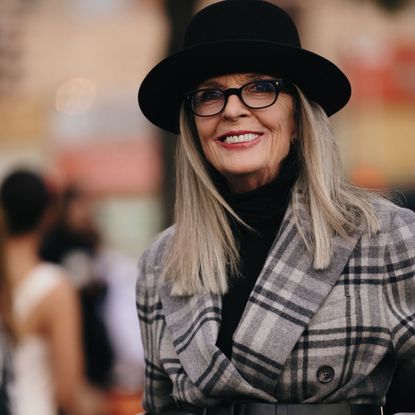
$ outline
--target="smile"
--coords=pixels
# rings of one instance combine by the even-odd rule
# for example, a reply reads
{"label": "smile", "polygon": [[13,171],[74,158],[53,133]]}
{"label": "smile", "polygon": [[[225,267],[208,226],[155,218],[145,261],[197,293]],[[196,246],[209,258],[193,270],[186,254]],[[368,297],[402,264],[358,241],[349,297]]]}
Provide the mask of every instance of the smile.
{"label": "smile", "polygon": [[225,137],[224,142],[232,144],[235,143],[249,142],[254,140],[254,139],[258,137],[258,134],[249,133],[247,134],[237,135],[229,136]]}
{"label": "smile", "polygon": [[258,138],[261,134],[260,133],[250,132],[231,132],[219,137],[218,138],[217,140],[223,143],[230,144],[248,143],[253,141]]}

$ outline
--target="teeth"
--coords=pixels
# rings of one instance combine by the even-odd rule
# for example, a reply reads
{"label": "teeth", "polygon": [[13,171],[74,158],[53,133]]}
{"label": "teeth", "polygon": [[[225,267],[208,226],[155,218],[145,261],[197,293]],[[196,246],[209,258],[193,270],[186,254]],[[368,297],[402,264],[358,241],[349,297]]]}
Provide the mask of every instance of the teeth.
{"label": "teeth", "polygon": [[253,140],[258,136],[257,134],[249,133],[247,134],[238,135],[232,136],[227,136],[224,141],[226,143],[236,143],[249,142]]}

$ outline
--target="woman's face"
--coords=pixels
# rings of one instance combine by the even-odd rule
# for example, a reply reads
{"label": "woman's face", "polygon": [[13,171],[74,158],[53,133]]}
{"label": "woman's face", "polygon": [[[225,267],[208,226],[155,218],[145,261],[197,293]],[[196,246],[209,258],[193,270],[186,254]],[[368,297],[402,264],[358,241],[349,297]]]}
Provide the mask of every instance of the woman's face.
{"label": "woman's face", "polygon": [[[207,159],[226,179],[232,191],[237,192],[245,192],[261,186],[273,180],[278,174],[282,162],[289,152],[290,144],[295,133],[295,127],[293,111],[294,106],[293,97],[281,91],[276,101],[272,106],[260,109],[251,109],[244,105],[237,95],[230,95],[223,111],[217,115],[206,117],[195,116],[195,121],[203,150]],[[197,88],[216,88],[220,89],[237,88],[253,80],[272,79],[269,75],[244,74],[231,74],[212,78],[200,84]]]}

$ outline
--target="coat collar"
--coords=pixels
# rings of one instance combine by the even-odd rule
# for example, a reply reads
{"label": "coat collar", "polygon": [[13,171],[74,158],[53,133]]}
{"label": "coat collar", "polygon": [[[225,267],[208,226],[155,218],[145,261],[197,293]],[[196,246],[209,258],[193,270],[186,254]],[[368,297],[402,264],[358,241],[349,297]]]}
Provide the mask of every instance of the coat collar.
{"label": "coat collar", "polygon": [[288,357],[304,330],[337,281],[353,250],[362,233],[361,229],[347,239],[335,238],[332,259],[329,267],[324,270],[315,270],[313,266],[313,257],[308,251],[297,229],[292,213],[292,206],[287,211],[278,236],[251,294],[240,322],[233,336],[232,362],[215,345],[218,335],[221,317],[221,296],[205,294],[184,297],[172,296],[170,285],[166,283],[159,290],[167,326],[173,340],[174,346],[184,369],[192,382],[206,394],[219,397],[248,396],[269,401],[275,399],[275,391],[281,372]]}

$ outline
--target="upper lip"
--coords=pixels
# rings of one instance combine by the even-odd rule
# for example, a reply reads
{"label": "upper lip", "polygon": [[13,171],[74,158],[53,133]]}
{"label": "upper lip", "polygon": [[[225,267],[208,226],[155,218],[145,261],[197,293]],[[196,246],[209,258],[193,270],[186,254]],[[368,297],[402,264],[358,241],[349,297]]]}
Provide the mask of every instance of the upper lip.
{"label": "upper lip", "polygon": [[229,131],[221,135],[216,137],[215,140],[219,141],[223,141],[227,138],[225,137],[233,136],[237,136],[247,134],[251,134],[262,135],[262,133],[257,131],[245,130],[239,130],[237,131]]}

